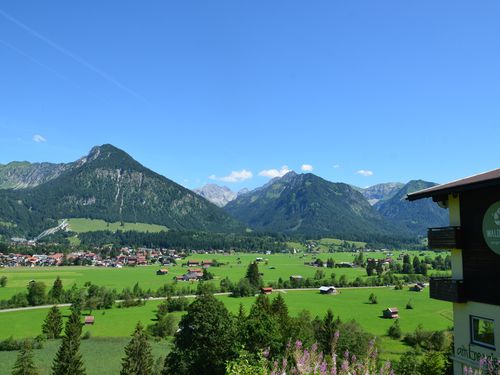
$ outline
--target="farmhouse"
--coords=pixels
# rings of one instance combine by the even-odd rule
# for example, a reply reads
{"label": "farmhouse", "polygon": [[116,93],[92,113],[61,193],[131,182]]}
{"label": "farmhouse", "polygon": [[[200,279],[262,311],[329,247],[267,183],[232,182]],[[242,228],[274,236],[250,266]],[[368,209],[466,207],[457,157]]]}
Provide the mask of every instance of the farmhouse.
{"label": "farmhouse", "polygon": [[336,288],[333,286],[321,286],[319,289],[320,294],[336,294],[337,292]]}
{"label": "farmhouse", "polygon": [[168,273],[168,269],[159,269],[158,271],[157,269],[156,275],[167,275]]}
{"label": "farmhouse", "polygon": [[94,316],[88,315],[90,316],[86,316],[84,322],[87,325],[93,325],[95,320]]}
{"label": "farmhouse", "polygon": [[204,268],[208,268],[214,265],[214,261],[210,260],[206,260],[202,261],[202,267]]}
{"label": "farmhouse", "polygon": [[261,288],[261,294],[266,294],[267,295],[272,293],[273,292],[273,288],[269,287],[265,287]]}
{"label": "farmhouse", "polygon": [[294,275],[290,276],[290,281],[295,282],[293,281],[298,282],[302,281],[303,277],[300,275]]}
{"label": "farmhouse", "polygon": [[492,171],[476,175],[409,194],[406,198],[411,201],[430,198],[449,211],[449,227],[428,228],[428,244],[431,249],[449,249],[451,253],[452,274],[451,278],[430,278],[430,298],[453,302],[454,334],[454,353],[452,357],[454,368],[454,374],[463,374],[465,366],[479,368],[481,358],[487,357],[492,358],[495,364],[500,355],[500,261],[500,168]]}
{"label": "farmhouse", "polygon": [[399,312],[398,308],[394,307],[391,307],[384,310],[383,311],[383,317],[386,318],[391,319],[395,319],[399,318]]}
{"label": "farmhouse", "polygon": [[200,266],[201,264],[202,263],[198,260],[188,260],[187,262],[187,266],[189,267],[196,266]]}

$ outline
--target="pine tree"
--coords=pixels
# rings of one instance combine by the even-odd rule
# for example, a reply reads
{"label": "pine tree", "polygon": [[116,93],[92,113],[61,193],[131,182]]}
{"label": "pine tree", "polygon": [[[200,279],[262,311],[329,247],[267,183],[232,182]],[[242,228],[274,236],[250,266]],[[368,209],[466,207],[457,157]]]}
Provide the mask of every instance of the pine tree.
{"label": "pine tree", "polygon": [[64,293],[62,281],[59,276],[58,276],[55,281],[54,280],[53,286],[49,293],[49,296],[53,303],[59,303],[63,302],[63,293]]}
{"label": "pine tree", "polygon": [[58,338],[62,331],[63,327],[62,314],[57,306],[53,306],[49,311],[46,317],[42,326],[42,331],[45,336],[50,339]]}
{"label": "pine tree", "polygon": [[137,323],[134,333],[132,334],[132,338],[125,348],[125,352],[126,356],[122,359],[122,369],[120,373],[122,375],[147,375],[152,373],[154,361],[151,351],[151,347],[147,339],[147,337],[141,324]]}
{"label": "pine tree", "polygon": [[61,344],[52,365],[52,375],[85,375],[85,370],[83,364],[81,353],[79,352],[80,340],[82,329],[82,324],[80,320],[80,309],[76,307],[72,307],[72,312],[65,326],[65,333]]}
{"label": "pine tree", "polygon": [[248,267],[247,272],[245,278],[248,279],[251,285],[256,288],[260,288],[262,285],[262,279],[260,275],[257,262],[252,262]]}
{"label": "pine tree", "polygon": [[282,296],[280,292],[277,297],[272,301],[271,307],[273,314],[279,319],[282,324],[287,322],[289,318],[288,312],[288,308],[283,297]]}
{"label": "pine tree", "polygon": [[12,375],[38,375],[39,373],[34,363],[33,359],[33,355],[32,348],[29,342],[25,340],[24,344],[19,353],[13,368]]}
{"label": "pine tree", "polygon": [[335,320],[332,310],[329,308],[322,322],[319,324],[319,328],[316,334],[316,338],[320,346],[322,351],[326,354],[333,354],[333,345],[335,334],[338,330],[339,322]]}

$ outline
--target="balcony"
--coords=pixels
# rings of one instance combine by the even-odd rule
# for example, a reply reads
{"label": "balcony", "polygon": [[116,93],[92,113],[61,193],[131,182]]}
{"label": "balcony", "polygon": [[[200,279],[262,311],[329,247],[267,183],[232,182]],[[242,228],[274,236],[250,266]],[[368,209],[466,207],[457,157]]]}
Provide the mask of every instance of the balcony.
{"label": "balcony", "polygon": [[467,300],[465,289],[465,284],[464,286],[463,280],[456,280],[449,278],[436,278],[430,278],[430,297],[434,299],[451,302],[462,303],[466,302]]}
{"label": "balcony", "polygon": [[462,248],[462,232],[460,227],[450,226],[451,227],[429,228],[428,231],[428,244],[429,248],[434,249],[445,249]]}

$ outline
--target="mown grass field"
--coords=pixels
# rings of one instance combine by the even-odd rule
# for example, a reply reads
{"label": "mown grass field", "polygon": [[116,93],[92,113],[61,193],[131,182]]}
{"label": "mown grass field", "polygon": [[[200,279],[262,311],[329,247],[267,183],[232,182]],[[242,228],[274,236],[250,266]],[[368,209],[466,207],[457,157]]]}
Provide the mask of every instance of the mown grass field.
{"label": "mown grass field", "polygon": [[[389,287],[385,288],[370,288],[342,289],[339,295],[321,295],[316,291],[293,290],[283,294],[291,315],[295,316],[302,310],[309,310],[312,317],[317,315],[323,317],[329,308],[344,321],[354,319],[368,332],[379,338],[382,351],[382,358],[395,358],[409,349],[401,341],[389,339],[386,335],[387,330],[394,321],[381,318],[383,308],[397,306],[400,310],[400,324],[403,332],[408,333],[414,331],[418,324],[422,324],[425,330],[440,330],[449,328],[452,324],[452,313],[451,304],[445,302],[429,299],[428,288],[419,293],[406,290],[395,290]],[[116,308],[108,310],[94,311],[95,321],[94,326],[85,326],[83,332],[90,331],[93,338],[127,338],[133,330],[137,321],[141,321],[145,326],[152,324],[156,309],[160,301],[148,301],[145,306],[122,309]],[[34,337],[40,334],[42,322],[47,313],[48,309],[37,309],[24,311],[0,313],[0,340],[12,336],[16,338]],[[237,313],[241,302],[248,313],[255,297],[239,298],[234,298],[227,296],[218,296],[232,313]],[[368,304],[368,297],[371,293],[375,293],[378,299],[378,304]],[[411,300],[414,310],[405,310],[406,303]],[[0,363],[7,354],[0,352]],[[63,314],[68,315],[68,308],[62,308]],[[182,313],[175,313],[176,318],[180,319]],[[275,298],[276,293],[270,297]]]}
{"label": "mown grass field", "polygon": [[[49,289],[58,275],[61,278],[66,289],[75,283],[81,286],[88,281],[98,285],[116,289],[120,291],[124,288],[131,287],[137,282],[145,290],[150,289],[155,290],[166,283],[173,283],[173,276],[185,274],[187,268],[180,265],[168,267],[170,274],[163,276],[157,276],[155,272],[160,266],[146,266],[117,268],[81,267],[70,266],[66,267],[41,267],[27,268],[21,267],[0,269],[0,276],[4,275],[8,277],[7,287],[0,289],[0,299],[7,299],[18,292],[24,292],[30,280],[43,281]],[[304,263],[313,260],[313,256],[309,254],[274,254],[268,255],[240,253],[231,255],[215,254],[195,254],[182,261],[184,264],[188,260],[207,260],[216,259],[225,265],[218,267],[212,267],[209,271],[215,275],[214,283],[218,284],[222,278],[228,277],[236,282],[245,275],[248,265],[258,257],[263,257],[266,261],[259,263],[259,269],[263,274],[264,282],[278,281],[280,277],[284,280],[288,279],[291,275],[300,275],[313,278],[318,268],[304,265]],[[350,281],[358,277],[367,278],[365,268],[322,268],[328,278],[334,272],[339,279],[344,274]],[[331,257],[337,262],[352,262],[356,254],[348,252],[321,254],[317,256],[324,261]],[[381,252],[365,253],[366,257],[382,258],[386,255]],[[196,283],[179,282],[177,286],[196,288]],[[412,258],[421,252],[407,252]],[[435,257],[435,252],[425,252],[428,256]],[[392,256],[396,259],[400,252],[394,251]]]}
{"label": "mown grass field", "polygon": [[168,231],[167,227],[162,225],[139,223],[134,223],[124,222],[122,226],[120,222],[113,222],[109,223],[103,220],[95,219],[76,218],[68,219],[70,230],[77,233],[93,231],[104,231],[106,230],[114,232],[118,230],[125,231],[153,232]]}
{"label": "mown grass field", "polygon": [[[92,339],[82,341],[81,350],[86,369],[87,375],[119,374],[121,367],[121,360],[124,355],[124,349],[130,338],[90,338]],[[34,361],[39,370],[40,374],[49,374],[53,360],[60,344],[60,340],[50,340],[44,344],[42,349],[34,351]],[[0,375],[10,375],[16,359],[17,351],[11,352],[0,352]],[[151,341],[153,357],[162,362],[164,358],[170,349],[171,343],[165,340],[160,342]]]}
{"label": "mown grass field", "polygon": [[[327,252],[331,249],[336,250],[340,250],[341,246],[344,242],[359,249],[363,249],[366,248],[367,242],[345,240],[347,241],[334,238],[323,238],[318,240],[310,240],[306,242],[309,244],[316,244],[315,249],[322,252]],[[290,241],[286,243],[290,246],[290,247],[300,251],[305,251],[308,247],[303,243]]]}
{"label": "mown grass field", "polygon": [[[394,359],[409,349],[400,341],[387,338],[386,333],[392,321],[381,318],[382,310],[388,307],[398,307],[400,311],[400,324],[404,334],[411,332],[420,324],[427,330],[446,329],[452,325],[452,313],[451,304],[430,299],[427,287],[422,293],[410,292],[406,286],[401,292],[392,288],[370,288],[342,289],[340,294],[332,296],[321,295],[316,291],[295,290],[282,292],[291,315],[296,315],[302,310],[309,310],[312,316],[323,316],[329,308],[344,321],[354,319],[368,332],[378,337],[382,351],[381,356],[385,359]],[[186,273],[186,267],[180,265],[169,267],[168,276],[157,276],[156,271],[160,266],[126,267],[121,269],[90,267],[20,268],[0,269],[0,274],[8,277],[7,287],[0,289],[0,299],[6,299],[18,292],[25,292],[27,283],[32,279],[45,282],[48,290],[57,276],[61,276],[65,289],[73,284],[82,285],[87,281],[119,290],[133,286],[137,281],[143,289],[156,289],[166,283],[172,283],[174,276]],[[122,309],[116,308],[92,312],[96,319],[94,326],[84,326],[84,332],[91,331],[91,339],[83,342],[82,350],[89,374],[118,373],[123,350],[137,322],[141,321],[145,326],[152,324],[156,309],[160,301],[148,301],[145,306]],[[300,275],[312,278],[319,268],[303,265],[314,258],[309,254],[275,254],[271,255],[251,254],[196,254],[182,261],[216,259],[225,265],[209,269],[216,276],[213,282],[218,285],[221,279],[227,276],[235,282],[244,277],[248,264],[258,257],[263,257],[265,261],[258,263],[265,282],[289,279],[289,275]],[[47,313],[47,308],[14,312],[0,312],[0,340],[12,336],[16,338],[34,337],[40,334],[42,323]],[[48,371],[59,342],[50,341],[43,349],[36,351],[36,360],[45,375]],[[327,277],[334,273],[339,277],[345,274],[349,281],[359,276],[367,278],[365,268],[322,268]],[[218,296],[234,314],[238,311],[241,302],[248,312],[255,298],[232,298],[228,296]],[[9,373],[16,356],[16,352],[0,352],[0,375]],[[337,262],[352,262],[356,253],[331,253],[317,255],[325,262],[330,256]],[[164,341],[154,344],[155,357],[165,356],[170,344]],[[196,290],[197,282],[178,282],[177,286]],[[376,294],[379,304],[368,304],[368,297],[372,292]],[[366,257],[385,258],[384,252],[366,253]],[[411,300],[414,310],[405,310],[406,303]],[[412,258],[422,252],[408,252]],[[425,252],[424,256],[435,256],[434,252]],[[393,257],[398,258],[399,252],[393,251]],[[176,319],[180,319],[182,313],[175,313]],[[63,313],[68,315],[68,308],[62,308]]]}

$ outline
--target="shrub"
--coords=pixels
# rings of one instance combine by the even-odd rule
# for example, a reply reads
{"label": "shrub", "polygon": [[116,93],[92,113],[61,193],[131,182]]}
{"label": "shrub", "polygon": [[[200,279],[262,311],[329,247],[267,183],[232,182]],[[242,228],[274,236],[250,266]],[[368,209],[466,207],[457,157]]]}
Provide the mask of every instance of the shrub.
{"label": "shrub", "polygon": [[15,351],[19,350],[23,348],[25,344],[25,342],[29,343],[30,347],[34,349],[38,349],[42,348],[42,346],[43,340],[36,339],[36,340],[29,339],[25,340],[15,340],[12,336],[8,338],[1,341],[0,342],[0,351]]}
{"label": "shrub", "polygon": [[145,301],[139,298],[140,299],[129,298],[127,298],[122,301],[121,301],[117,304],[118,308],[125,308],[139,306],[143,306],[145,303]]}
{"label": "shrub", "polygon": [[190,303],[188,299],[186,297],[180,296],[177,298],[167,298],[167,306],[168,312],[181,311],[186,311]]}
{"label": "shrub", "polygon": [[413,309],[413,304],[411,300],[409,300],[406,305],[406,309]]}
{"label": "shrub", "polygon": [[91,332],[92,331],[86,331],[82,336],[82,340],[86,340],[90,339],[92,335]]}
{"label": "shrub", "polygon": [[389,329],[388,330],[388,336],[394,339],[400,339],[402,336],[402,332],[399,323],[399,319],[396,319]]}
{"label": "shrub", "polygon": [[369,303],[374,304],[378,304],[378,300],[375,294],[373,293],[371,293],[369,297]]}

